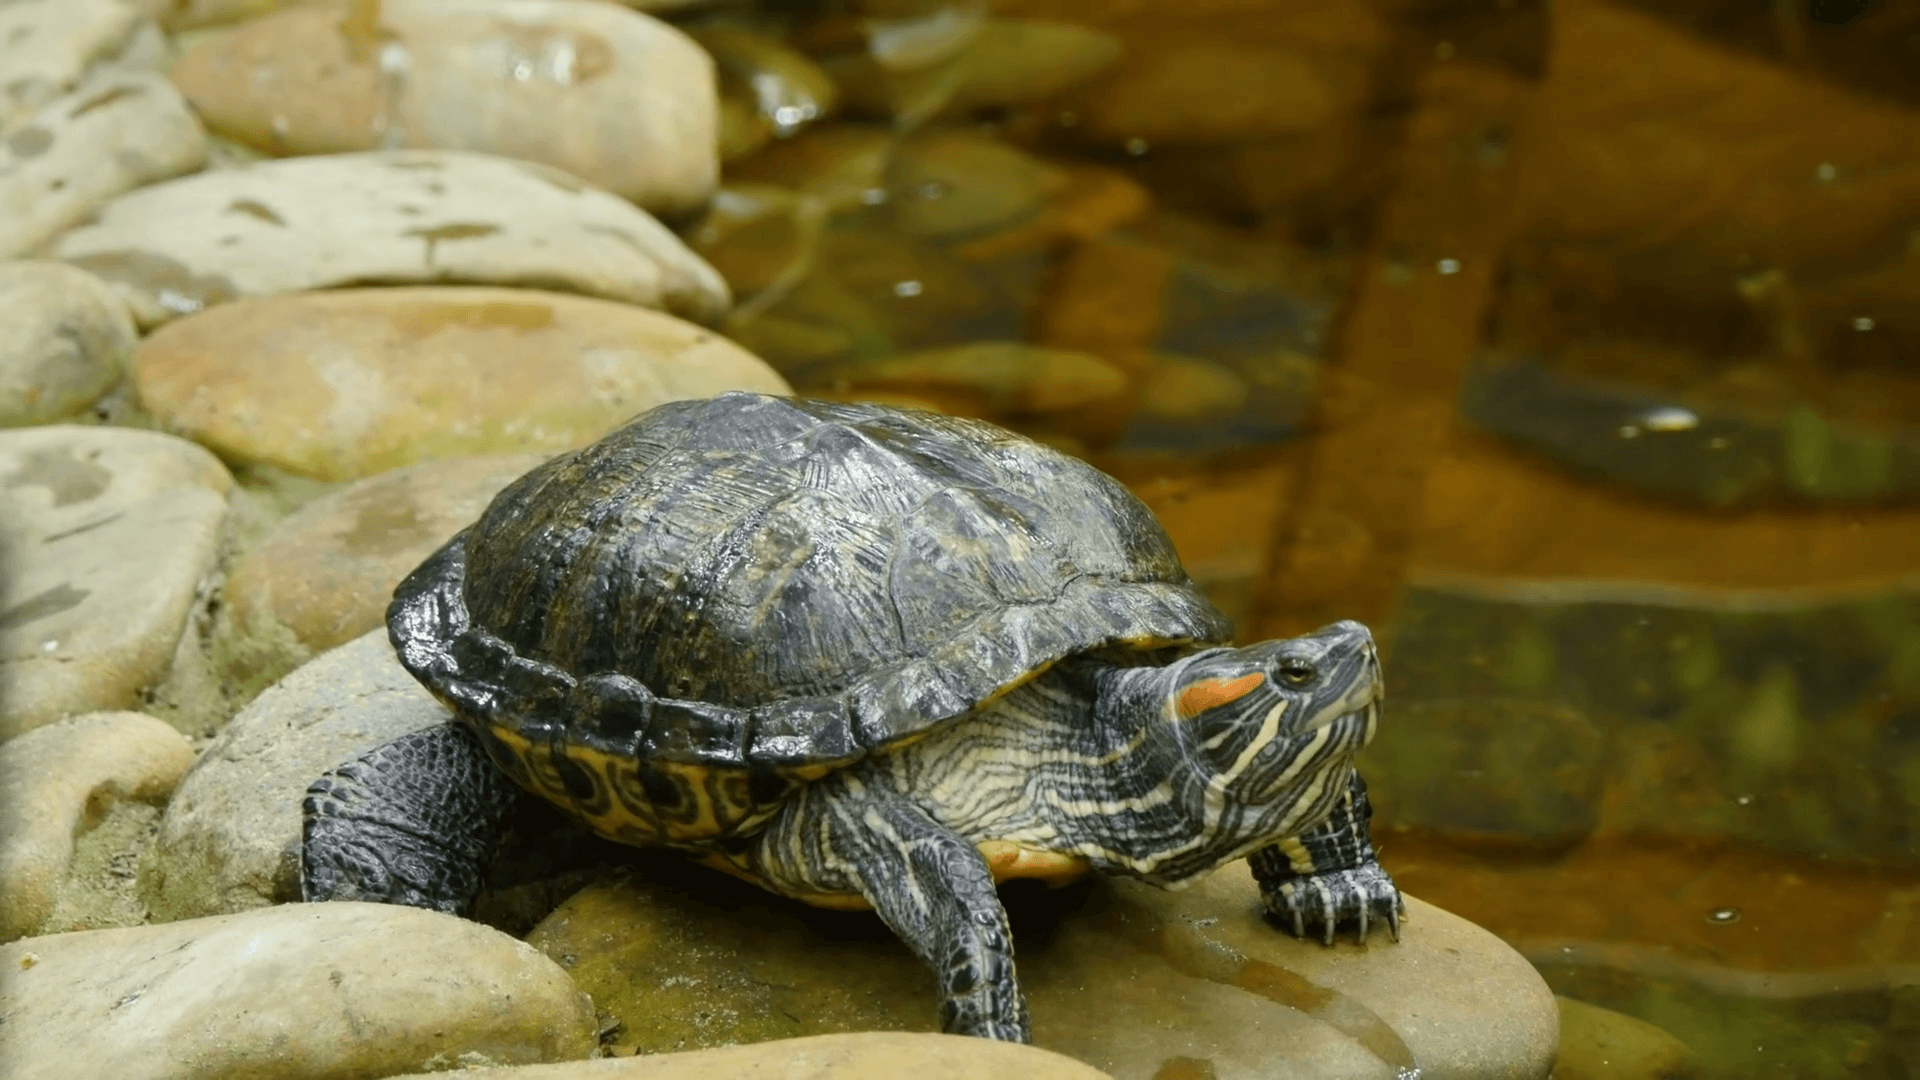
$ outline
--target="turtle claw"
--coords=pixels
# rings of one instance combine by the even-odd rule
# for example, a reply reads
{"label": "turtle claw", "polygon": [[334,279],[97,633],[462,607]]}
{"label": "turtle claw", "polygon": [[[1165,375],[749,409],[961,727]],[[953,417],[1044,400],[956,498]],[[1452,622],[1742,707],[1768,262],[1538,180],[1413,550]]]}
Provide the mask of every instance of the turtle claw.
{"label": "turtle claw", "polygon": [[1310,928],[1327,947],[1335,944],[1337,927],[1350,921],[1357,926],[1356,942],[1364,943],[1375,926],[1385,921],[1395,942],[1400,939],[1400,920],[1404,908],[1398,890],[1384,870],[1374,863],[1346,870],[1298,876],[1265,891],[1268,910],[1290,927],[1295,937],[1308,938]]}

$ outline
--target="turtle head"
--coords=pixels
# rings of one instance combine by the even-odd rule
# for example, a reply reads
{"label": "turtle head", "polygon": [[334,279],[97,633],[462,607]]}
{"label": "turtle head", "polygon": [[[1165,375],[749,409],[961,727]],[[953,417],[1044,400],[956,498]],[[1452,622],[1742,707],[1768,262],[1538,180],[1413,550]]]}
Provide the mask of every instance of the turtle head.
{"label": "turtle head", "polygon": [[1346,789],[1346,776],[1353,757],[1374,735],[1383,688],[1377,653],[1366,626],[1346,620],[1301,637],[1196,653],[1168,671],[1166,714],[1180,752],[1200,787],[1202,827],[1218,833],[1213,847],[1224,861],[1274,838],[1293,835],[1323,818]]}

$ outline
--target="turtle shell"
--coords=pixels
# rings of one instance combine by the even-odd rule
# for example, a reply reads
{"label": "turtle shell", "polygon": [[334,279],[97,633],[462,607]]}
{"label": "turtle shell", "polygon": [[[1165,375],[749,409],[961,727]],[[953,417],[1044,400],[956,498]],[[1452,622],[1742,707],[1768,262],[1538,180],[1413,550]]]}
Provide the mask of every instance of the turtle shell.
{"label": "turtle shell", "polygon": [[696,847],[758,826],[797,784],[935,728],[1075,653],[1114,647],[1154,648],[1227,639],[1230,624],[1191,584],[1163,527],[1121,484],[1088,465],[988,423],[913,410],[738,394],[656,407],[590,447],[555,458],[504,489],[478,521],[415,571],[397,590],[388,625],[403,664],[477,731],[505,771],[601,833],[633,843]]}

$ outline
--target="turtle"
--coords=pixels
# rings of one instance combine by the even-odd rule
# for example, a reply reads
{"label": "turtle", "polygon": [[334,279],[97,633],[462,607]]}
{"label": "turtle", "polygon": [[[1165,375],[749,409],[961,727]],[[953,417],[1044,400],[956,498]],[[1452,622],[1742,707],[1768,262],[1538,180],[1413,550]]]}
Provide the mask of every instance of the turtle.
{"label": "turtle", "polygon": [[731,393],[656,406],[594,444],[536,466],[399,584],[386,614],[397,659],[453,717],[380,746],[315,780],[303,801],[302,897],[404,903],[461,915],[470,909],[522,791],[545,800],[581,826],[626,845],[675,849],[780,894],[823,907],[870,908],[937,976],[944,1031],[1024,1043],[1032,1032],[997,883],[1015,877],[1062,883],[1093,869],[1172,888],[1247,856],[1272,922],[1333,946],[1337,924],[1399,929],[1405,906],[1370,842],[1368,793],[1352,759],[1376,732],[1383,680],[1368,628],[1347,620],[1300,637],[1232,647],[1230,621],[1196,588],[1154,514],[1117,481],[1083,461],[981,420],[895,406]]}

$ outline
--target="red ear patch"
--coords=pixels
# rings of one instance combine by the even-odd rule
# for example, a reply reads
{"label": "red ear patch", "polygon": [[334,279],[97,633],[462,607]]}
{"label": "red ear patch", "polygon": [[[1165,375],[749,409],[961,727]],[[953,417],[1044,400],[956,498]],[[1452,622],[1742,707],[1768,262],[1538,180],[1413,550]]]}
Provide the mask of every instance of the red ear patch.
{"label": "red ear patch", "polygon": [[1177,708],[1182,718],[1191,718],[1204,711],[1236,700],[1247,695],[1264,683],[1266,677],[1262,674],[1256,673],[1232,679],[1217,678],[1201,680],[1186,687],[1177,698]]}

